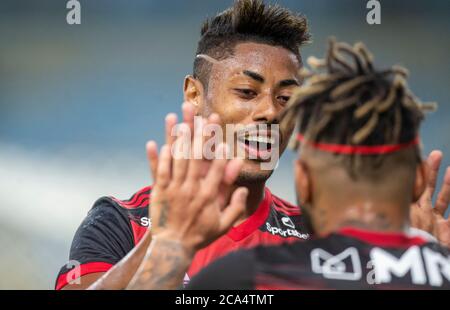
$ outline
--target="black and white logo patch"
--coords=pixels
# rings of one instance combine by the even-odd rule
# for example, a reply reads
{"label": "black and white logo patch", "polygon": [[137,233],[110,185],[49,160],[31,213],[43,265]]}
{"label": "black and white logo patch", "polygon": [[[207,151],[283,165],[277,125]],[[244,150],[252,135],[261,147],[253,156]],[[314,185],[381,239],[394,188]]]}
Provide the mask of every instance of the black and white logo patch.
{"label": "black and white logo patch", "polygon": [[311,251],[311,255],[312,271],[318,274],[322,274],[325,278],[330,279],[356,281],[361,279],[362,275],[362,268],[360,258],[357,249],[353,247],[351,247],[336,255],[333,255],[323,249],[317,248]]}
{"label": "black and white logo patch", "polygon": [[295,226],[291,219],[288,217],[283,217],[282,220],[282,222],[284,225],[293,229],[295,229]]}

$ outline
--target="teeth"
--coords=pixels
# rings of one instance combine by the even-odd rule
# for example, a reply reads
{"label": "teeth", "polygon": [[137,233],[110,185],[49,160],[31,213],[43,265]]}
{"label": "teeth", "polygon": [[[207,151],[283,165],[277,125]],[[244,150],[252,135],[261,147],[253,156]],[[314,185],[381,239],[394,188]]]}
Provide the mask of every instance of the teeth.
{"label": "teeth", "polygon": [[245,139],[250,142],[256,142],[260,143],[273,144],[275,143],[274,138],[270,138],[266,136],[249,136],[245,138]]}

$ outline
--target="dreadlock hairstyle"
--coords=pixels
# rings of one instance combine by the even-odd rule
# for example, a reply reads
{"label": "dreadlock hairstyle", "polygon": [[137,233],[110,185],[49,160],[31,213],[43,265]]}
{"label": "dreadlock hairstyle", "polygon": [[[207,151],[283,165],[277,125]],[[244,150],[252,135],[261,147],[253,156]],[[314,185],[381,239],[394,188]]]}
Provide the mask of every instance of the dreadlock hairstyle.
{"label": "dreadlock hairstyle", "polygon": [[297,119],[298,132],[297,141],[311,145],[319,150],[326,151],[342,158],[346,163],[352,176],[361,163],[369,163],[374,168],[380,165],[385,155],[409,147],[415,148],[418,160],[420,156],[418,135],[419,127],[426,111],[435,109],[436,103],[423,103],[411,93],[406,82],[408,73],[405,68],[397,66],[381,71],[374,68],[373,57],[362,43],[357,43],[353,46],[338,42],[332,37],[329,42],[329,48],[325,59],[309,58],[308,63],[313,71],[303,68],[300,73],[305,79],[305,84],[294,93],[287,108],[281,116],[282,124],[291,123]]}
{"label": "dreadlock hairstyle", "polygon": [[[310,36],[308,32],[308,27],[306,18],[299,14],[294,13],[284,8],[274,5],[266,5],[260,0],[237,0],[232,7],[219,14],[212,18],[205,21],[201,29],[201,37],[199,41],[196,55],[206,55],[218,60],[225,59],[233,55],[234,48],[238,43],[245,42],[249,42],[262,43],[286,48],[295,54],[301,63],[301,59],[299,51],[300,46],[309,41]],[[194,77],[198,78],[207,89],[211,64],[202,57],[196,57],[194,64]]]}

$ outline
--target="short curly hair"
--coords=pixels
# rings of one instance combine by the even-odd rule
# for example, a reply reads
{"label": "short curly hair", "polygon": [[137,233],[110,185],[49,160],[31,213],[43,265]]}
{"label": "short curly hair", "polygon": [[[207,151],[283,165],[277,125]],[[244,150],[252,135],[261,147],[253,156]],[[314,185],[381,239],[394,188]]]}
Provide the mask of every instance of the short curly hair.
{"label": "short curly hair", "polygon": [[[235,47],[238,43],[247,42],[251,42],[262,43],[275,46],[280,46],[287,49],[295,54],[301,63],[301,59],[299,49],[302,45],[309,41],[310,37],[307,20],[303,15],[291,12],[287,9],[274,5],[266,5],[260,0],[237,0],[232,7],[205,21],[201,29],[201,37],[198,43],[197,51],[196,55],[203,54],[218,60],[226,59],[232,55]],[[194,77],[198,78],[207,89],[211,65],[209,62],[201,58],[196,58],[193,65]]]}

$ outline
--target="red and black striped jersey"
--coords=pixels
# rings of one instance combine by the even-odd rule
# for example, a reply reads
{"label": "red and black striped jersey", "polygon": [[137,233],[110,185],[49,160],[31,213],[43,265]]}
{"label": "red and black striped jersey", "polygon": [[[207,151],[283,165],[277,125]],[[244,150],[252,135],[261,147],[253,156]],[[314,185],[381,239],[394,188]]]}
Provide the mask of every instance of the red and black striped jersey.
{"label": "red and black striped jersey", "polygon": [[[151,187],[145,187],[139,191],[127,200],[120,200],[113,197],[103,197],[96,201],[94,205],[76,232],[70,250],[69,261],[61,268],[56,281],[56,289],[61,289],[70,281],[89,273],[106,272],[136,246],[151,224],[151,220],[148,216],[151,205]],[[237,226],[232,228],[229,232],[196,254],[186,276],[186,281],[211,262],[233,251],[258,245],[270,245],[309,239],[309,234],[302,222],[301,212],[299,208],[275,196],[266,187],[264,198],[253,215]]]}
{"label": "red and black striped jersey", "polygon": [[349,227],[323,238],[311,239],[307,241],[275,246],[261,246],[233,253],[212,263],[191,280],[187,289],[268,289],[272,290],[281,289],[301,290],[322,289],[450,289],[450,250],[442,247],[437,242],[428,242],[420,237],[412,237],[399,233],[386,233],[362,230]]}

